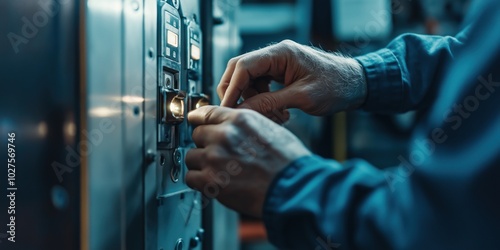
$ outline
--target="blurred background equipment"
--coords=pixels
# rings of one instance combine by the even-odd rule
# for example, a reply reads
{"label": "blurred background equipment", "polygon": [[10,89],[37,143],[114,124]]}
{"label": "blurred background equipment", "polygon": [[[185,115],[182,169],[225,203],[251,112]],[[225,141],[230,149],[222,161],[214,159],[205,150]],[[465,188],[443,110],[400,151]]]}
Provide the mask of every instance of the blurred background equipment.
{"label": "blurred background equipment", "polygon": [[386,0],[331,0],[332,16],[333,35],[340,40],[346,41],[347,40],[361,42],[362,40],[375,39],[379,40],[388,38],[390,36],[392,29],[392,21],[391,2]]}

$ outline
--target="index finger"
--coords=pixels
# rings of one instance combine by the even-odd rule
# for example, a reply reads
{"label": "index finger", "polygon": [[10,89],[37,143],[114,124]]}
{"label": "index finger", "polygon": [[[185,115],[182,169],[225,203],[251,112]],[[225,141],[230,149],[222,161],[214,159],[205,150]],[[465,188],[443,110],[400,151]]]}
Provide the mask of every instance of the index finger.
{"label": "index finger", "polygon": [[242,57],[246,55],[240,55],[229,60],[225,71],[221,78],[221,79],[217,88],[217,93],[220,99],[222,100],[227,89],[236,66],[236,62]]}
{"label": "index finger", "polygon": [[229,83],[222,99],[221,106],[231,107],[235,107],[239,98],[240,98],[242,94],[249,86],[251,80],[263,76],[268,75],[271,67],[272,67],[272,61],[268,51],[264,51],[265,50],[260,50],[249,53],[245,56],[240,58],[237,62],[232,75]]}
{"label": "index finger", "polygon": [[219,124],[229,119],[230,115],[234,110],[229,108],[216,106],[204,106],[190,112],[188,115],[188,119],[191,124],[195,125],[200,125]]}

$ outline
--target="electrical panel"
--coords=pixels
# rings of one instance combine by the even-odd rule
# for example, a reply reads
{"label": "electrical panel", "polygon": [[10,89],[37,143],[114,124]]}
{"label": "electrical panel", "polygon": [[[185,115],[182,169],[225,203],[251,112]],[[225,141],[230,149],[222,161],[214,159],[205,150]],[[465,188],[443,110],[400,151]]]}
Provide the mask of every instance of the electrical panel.
{"label": "electrical panel", "polygon": [[202,75],[202,47],[202,32],[200,26],[200,1],[190,1],[168,0],[158,2],[157,26],[158,76],[157,107],[158,112],[157,121],[157,154],[158,158],[157,167],[158,231],[157,249],[200,249],[204,231],[201,227],[201,194],[192,190],[186,185],[184,177],[187,171],[184,159],[187,151],[195,146],[191,139],[192,127],[187,120],[187,113],[202,106],[210,104],[208,97],[202,93],[203,88]]}
{"label": "electrical panel", "polygon": [[[5,68],[0,72],[6,88],[4,101],[11,104],[0,106],[2,117],[0,130],[16,133],[16,186],[20,187],[16,201],[16,217],[23,218],[16,221],[16,242],[12,243],[0,232],[0,249],[93,249],[201,250],[237,248],[237,216],[226,217],[227,211],[216,203],[202,198],[202,194],[189,188],[184,181],[187,170],[184,160],[187,151],[195,147],[191,137],[193,128],[187,121],[188,112],[210,103],[208,96],[213,91],[212,46],[214,0],[129,0],[41,1],[19,0],[0,2],[0,8],[12,15],[0,15],[3,33],[16,38],[0,39],[0,62]],[[232,246],[225,247],[213,243],[215,238],[226,244],[231,237]],[[17,105],[19,95],[30,101]],[[8,207],[7,199],[0,199],[1,207]],[[0,214],[0,221],[11,219],[6,214]],[[26,75],[26,68],[33,69]]]}

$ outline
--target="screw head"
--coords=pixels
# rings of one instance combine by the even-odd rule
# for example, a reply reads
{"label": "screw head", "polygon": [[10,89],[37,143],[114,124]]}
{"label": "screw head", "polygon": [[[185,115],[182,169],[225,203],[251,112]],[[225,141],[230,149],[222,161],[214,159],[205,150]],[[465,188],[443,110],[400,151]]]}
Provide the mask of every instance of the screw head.
{"label": "screw head", "polygon": [[160,157],[160,165],[163,166],[164,166],[166,162],[166,158],[165,155],[161,154]]}
{"label": "screw head", "polygon": [[155,58],[154,57],[154,50],[151,46],[148,50],[148,57],[151,59]]}
{"label": "screw head", "polygon": [[193,248],[197,247],[200,241],[200,239],[199,238],[195,236],[196,237],[191,238],[190,243],[190,247]]}
{"label": "screw head", "polygon": [[133,109],[133,113],[136,117],[137,116],[140,114],[140,107],[138,106],[134,106]]}
{"label": "screw head", "polygon": [[146,154],[146,161],[148,164],[154,162],[156,159],[156,153],[151,150],[148,150]]}
{"label": "screw head", "polygon": [[182,163],[182,155],[179,149],[176,149],[173,154],[173,159],[175,166],[180,167]]}

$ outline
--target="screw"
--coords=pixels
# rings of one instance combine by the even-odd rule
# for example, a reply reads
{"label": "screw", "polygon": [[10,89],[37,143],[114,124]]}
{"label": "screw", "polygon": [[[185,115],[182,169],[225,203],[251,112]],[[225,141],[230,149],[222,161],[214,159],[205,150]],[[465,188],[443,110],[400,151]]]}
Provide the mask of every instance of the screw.
{"label": "screw", "polygon": [[193,237],[195,238],[191,238],[190,243],[190,248],[196,248],[198,245],[200,241],[201,240],[197,237]]}
{"label": "screw", "polygon": [[162,153],[160,156],[160,165],[163,166],[165,165],[166,159],[164,155]]}
{"label": "screw", "polygon": [[154,50],[151,46],[148,51],[148,54],[149,58],[153,59],[154,57]]}
{"label": "screw", "polygon": [[180,161],[182,161],[182,157],[181,153],[179,149],[176,149],[173,154],[174,162],[174,164],[178,167],[180,167],[182,162]]}
{"label": "screw", "polygon": [[146,154],[146,162],[149,164],[155,161],[156,159],[156,152],[155,154],[152,150],[148,150]]}
{"label": "screw", "polygon": [[139,106],[134,106],[133,111],[134,115],[137,116],[140,114],[140,110]]}

